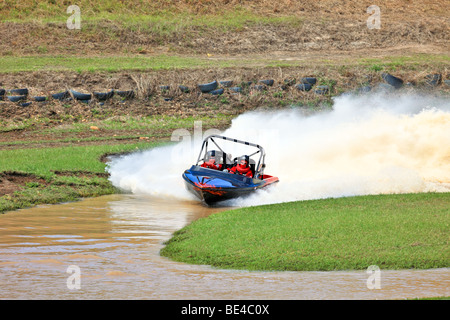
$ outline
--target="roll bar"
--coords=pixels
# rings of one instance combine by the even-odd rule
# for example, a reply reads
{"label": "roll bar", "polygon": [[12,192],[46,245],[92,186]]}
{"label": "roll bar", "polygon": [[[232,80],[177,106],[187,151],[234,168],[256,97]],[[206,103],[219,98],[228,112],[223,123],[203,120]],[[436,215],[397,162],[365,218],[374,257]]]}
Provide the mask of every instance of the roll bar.
{"label": "roll bar", "polygon": [[240,140],[219,135],[214,134],[209,136],[204,139],[202,145],[197,161],[196,165],[198,165],[201,160],[205,158],[204,155],[202,159],[203,150],[205,149],[204,154],[208,153],[208,143],[210,139],[214,144],[224,155],[224,162],[226,165],[226,154],[218,144],[216,143],[215,138],[229,141],[246,145],[259,149],[248,157],[251,157],[259,153],[261,153],[257,164],[255,167],[255,172],[253,177],[256,177],[258,175],[262,175],[265,167],[265,152],[262,146],[253,143]]}

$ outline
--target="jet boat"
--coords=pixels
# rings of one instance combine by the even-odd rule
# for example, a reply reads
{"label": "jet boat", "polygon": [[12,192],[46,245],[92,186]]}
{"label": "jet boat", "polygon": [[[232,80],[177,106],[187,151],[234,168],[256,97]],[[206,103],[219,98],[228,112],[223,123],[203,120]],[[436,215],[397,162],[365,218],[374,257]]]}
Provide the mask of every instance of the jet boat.
{"label": "jet boat", "polygon": [[[218,202],[235,198],[246,196],[258,190],[269,186],[279,181],[278,178],[270,175],[264,174],[265,162],[265,151],[260,145],[218,135],[211,135],[204,139],[196,164],[193,165],[182,174],[187,190],[191,192],[207,205],[211,205]],[[218,142],[226,141],[229,143],[241,144],[249,148],[257,149],[251,154],[245,155],[248,167],[246,176],[235,170],[233,174],[232,168],[239,165],[237,157],[232,160],[231,154],[226,152],[220,147]],[[259,157],[257,163],[252,157]],[[213,149],[209,148],[212,144]]]}

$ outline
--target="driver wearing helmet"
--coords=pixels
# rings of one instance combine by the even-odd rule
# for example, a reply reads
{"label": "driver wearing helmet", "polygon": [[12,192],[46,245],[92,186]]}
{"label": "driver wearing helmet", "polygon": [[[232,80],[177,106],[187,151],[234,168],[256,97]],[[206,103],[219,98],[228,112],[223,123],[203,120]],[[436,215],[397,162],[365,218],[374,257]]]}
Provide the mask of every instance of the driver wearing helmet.
{"label": "driver wearing helmet", "polygon": [[243,175],[249,177],[253,177],[253,173],[249,165],[249,157],[246,155],[239,157],[239,163],[231,168],[229,171],[231,173]]}
{"label": "driver wearing helmet", "polygon": [[202,165],[201,166],[201,167],[208,168],[216,170],[222,170],[222,164],[218,163],[217,165],[216,162],[216,154],[215,150],[212,150],[207,153],[206,159]]}

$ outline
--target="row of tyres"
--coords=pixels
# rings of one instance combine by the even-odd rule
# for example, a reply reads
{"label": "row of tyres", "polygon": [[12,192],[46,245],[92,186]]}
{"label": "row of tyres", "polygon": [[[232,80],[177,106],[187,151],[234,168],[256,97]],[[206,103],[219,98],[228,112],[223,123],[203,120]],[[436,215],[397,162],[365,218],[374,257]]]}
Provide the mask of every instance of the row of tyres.
{"label": "row of tyres", "polygon": [[[136,96],[136,92],[133,90],[124,91],[112,90],[105,92],[82,93],[74,90],[68,90],[56,93],[49,96],[35,96],[29,97],[29,92],[27,88],[21,89],[12,89],[10,90],[0,89],[0,100],[8,100],[12,102],[34,101],[39,102],[44,102],[51,99],[63,101],[74,99],[88,104],[94,97],[98,101],[103,102],[110,99],[115,95],[119,96],[123,99],[131,99]],[[198,84],[198,88],[201,93],[207,93],[213,95],[220,95],[224,93],[224,88],[228,88],[233,92],[237,93],[242,92],[243,88],[248,87],[253,83],[251,81],[240,84],[242,86],[233,86],[233,81],[219,81],[221,82],[215,81],[203,84]],[[302,87],[297,88],[300,90],[310,90],[311,86],[315,84],[316,80],[315,78],[310,77],[302,79]],[[259,83],[251,88],[257,90],[262,90],[267,86],[273,86],[275,81],[271,79],[267,80],[260,80]],[[187,93],[192,92],[190,88],[181,84],[178,88],[182,93]],[[170,86],[160,86],[160,91],[170,91]],[[25,102],[21,105],[28,105],[32,102]]]}
{"label": "row of tyres", "polygon": [[85,103],[88,103],[94,98],[101,102],[103,102],[111,98],[116,94],[124,99],[129,99],[135,97],[135,93],[133,90],[125,91],[121,91],[111,90],[108,92],[103,92],[83,93],[73,90],[68,90],[56,93],[49,96],[29,96],[29,91],[26,87],[22,89],[12,89],[10,90],[0,89],[0,100],[8,100],[8,101],[20,103],[21,106],[26,106],[31,105],[32,101],[39,102],[43,102],[47,101],[51,99],[62,101],[68,101],[73,99],[78,100]]}
{"label": "row of tyres", "polygon": [[[104,92],[83,93],[73,90],[68,90],[56,93],[49,96],[35,96],[29,97],[29,92],[27,88],[21,89],[12,89],[10,90],[0,89],[0,100],[6,100],[19,103],[23,106],[31,105],[31,101],[44,102],[50,99],[65,101],[74,99],[88,104],[93,98],[100,102],[104,102],[110,99],[117,94],[122,100],[131,99],[136,96],[136,92],[133,90],[120,91],[122,90],[112,90]],[[197,89],[202,93],[214,95],[220,95],[224,93],[226,89],[234,93],[240,93],[246,90],[264,91],[268,87],[272,87],[276,82],[272,79],[253,81],[242,82],[239,86],[234,86],[233,81],[219,81],[215,80],[211,82],[197,85]],[[330,92],[329,86],[325,85],[317,85],[317,78],[313,77],[302,77],[297,85],[296,79],[285,79],[280,87],[283,90],[293,87],[300,91],[310,91],[314,88],[314,92],[319,95],[323,95]],[[384,85],[391,88],[398,89],[405,85],[404,81],[400,78],[388,73],[381,73],[381,78],[385,83]],[[447,86],[450,86],[450,80],[443,80],[441,74],[430,74],[425,77],[425,82],[428,86],[435,87],[442,83]],[[181,84],[177,89],[182,93],[187,93],[192,92],[190,88]],[[171,87],[166,85],[158,87],[163,93],[171,90]],[[371,85],[359,88],[359,92],[367,92],[371,90]],[[410,83],[405,84],[410,86]]]}
{"label": "row of tyres", "polygon": [[[260,80],[254,83],[253,81],[241,82],[239,86],[235,86],[232,80],[220,81],[215,80],[211,82],[203,84],[199,84],[198,88],[201,93],[207,93],[213,95],[220,95],[224,93],[225,89],[229,89],[231,93],[240,93],[247,89],[248,90],[259,91],[263,91],[267,89],[267,87],[272,87],[276,82],[272,79],[263,79],[265,80]],[[285,79],[280,88],[285,91],[288,87],[293,86],[300,91],[310,91],[317,81],[316,77],[305,77],[301,79],[299,84],[296,84],[296,79]],[[318,94],[323,94],[328,93],[329,89],[327,85],[317,86],[315,92]],[[185,86],[179,86],[179,89],[183,92],[189,92],[189,88]],[[161,86],[160,88],[164,90],[169,90],[170,86]]]}

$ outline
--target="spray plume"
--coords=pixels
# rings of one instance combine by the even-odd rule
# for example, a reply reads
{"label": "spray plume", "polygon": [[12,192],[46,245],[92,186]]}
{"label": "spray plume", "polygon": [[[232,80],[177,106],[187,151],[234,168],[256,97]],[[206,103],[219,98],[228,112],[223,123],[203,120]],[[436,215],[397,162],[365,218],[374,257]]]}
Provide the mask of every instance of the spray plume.
{"label": "spray plume", "polygon": [[[388,95],[382,92],[368,95],[348,95],[335,98],[333,110],[309,115],[302,114],[301,108],[270,112],[250,112],[237,117],[223,135],[260,144],[266,149],[266,174],[278,176],[281,182],[244,199],[232,200],[229,204],[235,206],[247,206],[301,200],[358,195],[421,192],[450,192],[450,103],[449,99],[412,94]],[[212,132],[192,137],[187,135],[177,144],[132,154],[111,160],[107,169],[114,185],[128,192],[150,194],[163,197],[174,197],[180,199],[193,199],[184,187],[181,174],[196,161],[203,137]]]}

